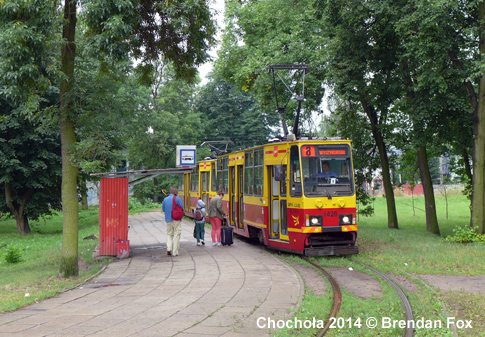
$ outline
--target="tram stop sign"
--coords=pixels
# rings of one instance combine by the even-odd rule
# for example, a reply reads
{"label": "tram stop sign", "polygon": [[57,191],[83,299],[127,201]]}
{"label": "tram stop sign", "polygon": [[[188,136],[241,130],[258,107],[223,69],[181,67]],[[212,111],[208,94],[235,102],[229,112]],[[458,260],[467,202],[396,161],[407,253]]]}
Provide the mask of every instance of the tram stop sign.
{"label": "tram stop sign", "polygon": [[196,146],[194,145],[177,145],[176,148],[176,167],[185,167],[189,166],[191,167],[195,167],[196,163]]}

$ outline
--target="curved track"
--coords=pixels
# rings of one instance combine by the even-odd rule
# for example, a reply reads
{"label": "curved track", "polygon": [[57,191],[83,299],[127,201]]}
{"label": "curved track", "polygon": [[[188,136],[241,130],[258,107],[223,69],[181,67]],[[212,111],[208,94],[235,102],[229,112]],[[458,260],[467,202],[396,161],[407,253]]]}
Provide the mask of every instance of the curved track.
{"label": "curved track", "polygon": [[[406,322],[413,321],[413,317],[412,308],[409,301],[404,293],[398,285],[393,281],[385,275],[365,264],[358,262],[356,262],[364,266],[373,272],[381,277],[391,285],[395,289],[399,296],[401,300],[405,315]],[[412,337],[415,331],[407,325],[404,331],[403,337]]]}
{"label": "curved track", "polygon": [[[342,300],[342,295],[338,284],[336,280],[325,270],[319,265],[307,259],[304,260],[309,263],[325,275],[332,285],[334,297],[334,303],[327,323],[323,329],[321,329],[317,335],[319,337],[324,336],[328,330],[331,323],[330,317],[337,318],[340,308]],[[413,321],[413,315],[411,306],[409,301],[404,293],[398,285],[393,281],[385,275],[365,264],[360,262],[354,261],[365,267],[382,278],[392,286],[398,294],[401,300],[405,316],[406,323],[407,322]],[[407,326],[404,330],[403,337],[413,337],[414,332],[413,328]]]}
{"label": "curved track", "polygon": [[324,328],[320,330],[316,336],[319,337],[323,336],[328,330],[330,326],[331,322],[330,318],[337,318],[341,306],[342,300],[342,296],[340,288],[338,284],[334,278],[327,271],[317,264],[307,259],[306,260],[307,262],[324,274],[332,285],[334,301],[330,315],[329,319]]}

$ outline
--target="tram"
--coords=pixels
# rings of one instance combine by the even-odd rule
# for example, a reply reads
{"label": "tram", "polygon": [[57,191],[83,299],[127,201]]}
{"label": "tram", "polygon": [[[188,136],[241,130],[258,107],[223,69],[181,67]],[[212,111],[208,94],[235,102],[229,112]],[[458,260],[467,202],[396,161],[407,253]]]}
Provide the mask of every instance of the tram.
{"label": "tram", "polygon": [[[291,134],[284,140],[229,153],[198,162],[194,170],[179,176],[179,195],[183,200],[187,216],[193,217],[198,199],[202,199],[207,205],[220,188],[224,191],[223,208],[228,215],[229,225],[233,227],[236,234],[249,238],[256,238],[267,247],[272,249],[311,256],[347,255],[359,253],[357,245],[356,198],[354,183],[351,147],[351,141],[340,138],[315,138],[305,137],[297,138]],[[324,174],[323,165],[328,165],[331,175]]]}

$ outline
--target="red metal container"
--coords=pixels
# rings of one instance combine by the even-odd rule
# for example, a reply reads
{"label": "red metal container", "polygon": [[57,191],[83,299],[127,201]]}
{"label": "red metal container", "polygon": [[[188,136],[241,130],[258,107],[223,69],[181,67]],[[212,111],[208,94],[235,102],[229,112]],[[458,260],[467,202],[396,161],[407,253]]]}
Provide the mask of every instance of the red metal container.
{"label": "red metal container", "polygon": [[129,257],[129,240],[120,240],[115,243],[116,251],[116,256],[120,259],[126,258]]}
{"label": "red metal container", "polygon": [[100,187],[99,210],[100,238],[100,255],[108,255],[117,256],[116,241],[124,241],[128,239],[128,178],[101,178]]}

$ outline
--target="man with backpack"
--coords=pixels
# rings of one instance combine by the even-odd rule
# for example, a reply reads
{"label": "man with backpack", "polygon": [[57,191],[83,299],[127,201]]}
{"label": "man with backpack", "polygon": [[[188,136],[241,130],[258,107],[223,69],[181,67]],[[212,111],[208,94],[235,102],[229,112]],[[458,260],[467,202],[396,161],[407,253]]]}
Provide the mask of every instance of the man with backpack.
{"label": "man with backpack", "polygon": [[204,245],[205,245],[204,239],[205,231],[205,227],[206,213],[205,204],[202,200],[198,200],[197,203],[196,209],[194,213],[195,225],[195,237],[197,240],[197,246]]}
{"label": "man with backpack", "polygon": [[183,212],[184,210],[182,201],[177,195],[178,191],[176,187],[172,186],[170,190],[170,195],[165,198],[162,204],[162,209],[165,214],[165,219],[167,226],[167,255],[179,256],[179,250],[181,230],[181,220],[183,216]]}

